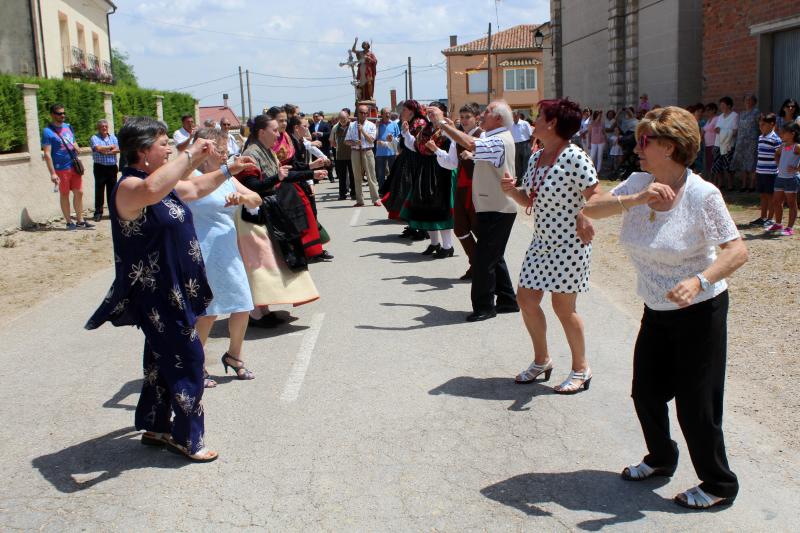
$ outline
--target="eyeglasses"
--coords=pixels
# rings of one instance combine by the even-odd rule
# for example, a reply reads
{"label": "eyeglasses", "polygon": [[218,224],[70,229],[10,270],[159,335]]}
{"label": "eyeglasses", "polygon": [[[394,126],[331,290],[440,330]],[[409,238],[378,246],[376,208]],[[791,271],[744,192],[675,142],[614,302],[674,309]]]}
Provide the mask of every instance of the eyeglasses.
{"label": "eyeglasses", "polygon": [[647,146],[649,141],[656,139],[662,138],[661,136],[649,135],[645,134],[641,136],[640,137],[638,141],[638,145],[641,150],[644,150]]}
{"label": "eyeglasses", "polygon": [[65,114],[65,112],[61,111],[63,112],[56,112],[52,113],[53,115],[58,116],[64,116]]}

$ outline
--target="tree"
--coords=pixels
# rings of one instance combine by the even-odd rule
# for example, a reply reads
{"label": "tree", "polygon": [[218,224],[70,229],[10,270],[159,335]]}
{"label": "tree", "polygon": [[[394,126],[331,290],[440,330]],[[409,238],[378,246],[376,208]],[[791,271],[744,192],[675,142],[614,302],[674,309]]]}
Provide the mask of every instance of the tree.
{"label": "tree", "polygon": [[129,86],[138,87],[138,82],[133,67],[129,62],[129,55],[122,51],[112,47],[112,71],[114,83]]}

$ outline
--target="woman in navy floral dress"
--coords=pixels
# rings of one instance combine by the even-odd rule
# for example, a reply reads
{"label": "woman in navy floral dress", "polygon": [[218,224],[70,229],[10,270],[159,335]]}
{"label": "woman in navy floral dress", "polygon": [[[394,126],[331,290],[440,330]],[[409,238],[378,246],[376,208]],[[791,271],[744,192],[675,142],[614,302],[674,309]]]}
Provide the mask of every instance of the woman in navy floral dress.
{"label": "woman in navy floral dress", "polygon": [[104,300],[86,325],[86,329],[95,329],[107,321],[116,326],[133,325],[144,331],[144,382],[135,415],[135,428],[145,431],[141,443],[152,445],[167,445],[170,450],[183,454],[193,461],[204,462],[215,460],[219,454],[206,448],[204,440],[203,391],[203,350],[195,326],[197,317],[203,315],[213,295],[207,281],[200,246],[196,236],[191,212],[183,202],[201,198],[215,190],[230,175],[227,169],[189,179],[191,172],[206,159],[215,148],[213,141],[199,139],[171,162],[165,124],[150,118],[136,116],[125,123],[118,136],[121,148],[129,164],[112,192],[110,208],[115,261],[116,279]]}

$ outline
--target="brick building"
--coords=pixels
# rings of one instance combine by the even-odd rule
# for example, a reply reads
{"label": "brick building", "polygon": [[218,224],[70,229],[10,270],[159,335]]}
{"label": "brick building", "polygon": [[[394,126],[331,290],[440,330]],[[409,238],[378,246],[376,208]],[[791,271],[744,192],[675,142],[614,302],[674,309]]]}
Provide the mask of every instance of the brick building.
{"label": "brick building", "polygon": [[447,62],[448,101],[451,112],[455,112],[466,103],[473,101],[485,106],[490,100],[505,99],[513,109],[530,115],[539,100],[543,98],[545,79],[542,48],[537,48],[534,43],[534,31],[539,28],[545,36],[545,46],[549,46],[549,34],[548,25],[522,24],[492,35],[491,52],[488,56],[488,37],[458,45],[456,36],[451,37],[451,46],[443,51]]}
{"label": "brick building", "polygon": [[775,0],[768,2],[752,0],[703,0],[704,29],[703,34],[703,102],[714,101],[723,96],[732,96],[738,105],[745,94],[756,94],[759,99],[759,107],[763,110],[777,110],[785,98],[800,98],[800,0]]}

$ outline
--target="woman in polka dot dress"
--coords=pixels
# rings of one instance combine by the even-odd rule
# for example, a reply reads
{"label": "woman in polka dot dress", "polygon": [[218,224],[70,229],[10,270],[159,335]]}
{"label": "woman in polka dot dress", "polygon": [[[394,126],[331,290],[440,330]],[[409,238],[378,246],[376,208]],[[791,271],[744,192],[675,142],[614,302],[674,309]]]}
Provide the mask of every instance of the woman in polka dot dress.
{"label": "woman in polka dot dress", "polygon": [[554,388],[555,393],[572,394],[589,387],[592,376],[585,354],[584,327],[576,308],[577,293],[588,291],[588,285],[593,227],[580,211],[586,200],[596,193],[598,181],[595,169],[587,154],[568,141],[580,128],[581,113],[577,103],[564,99],[540,101],[535,135],[545,146],[531,158],[520,189],[514,187],[513,177],[506,176],[503,181],[504,191],[518,203],[526,207],[526,213],[534,215],[534,235],[521,270],[517,299],[534,348],[534,362],[514,379],[518,383],[533,383],[541,373],[548,381],[553,367],[546,340],[546,320],[541,305],[545,292],[552,293],[552,306],[564,329],[572,354],[571,371],[565,381]]}

